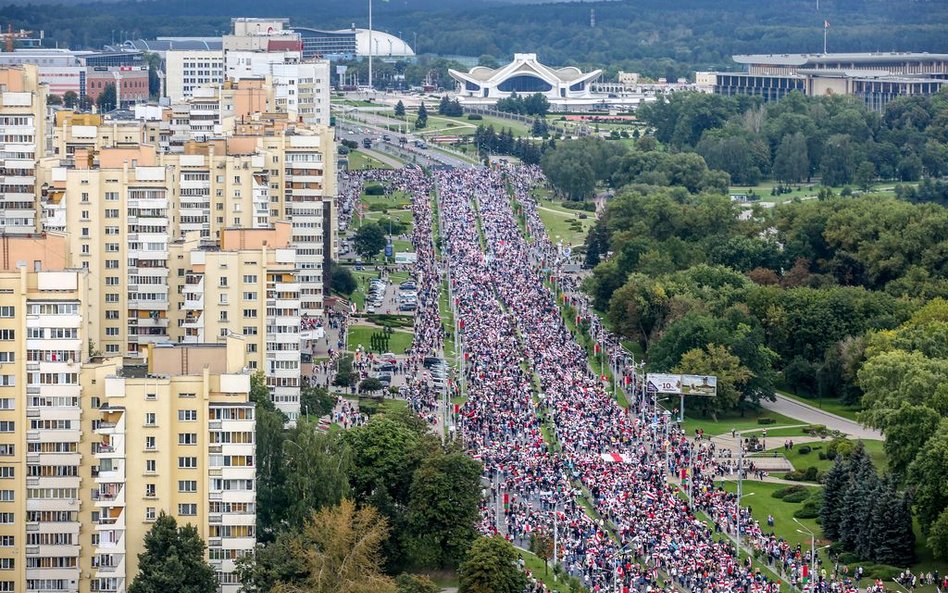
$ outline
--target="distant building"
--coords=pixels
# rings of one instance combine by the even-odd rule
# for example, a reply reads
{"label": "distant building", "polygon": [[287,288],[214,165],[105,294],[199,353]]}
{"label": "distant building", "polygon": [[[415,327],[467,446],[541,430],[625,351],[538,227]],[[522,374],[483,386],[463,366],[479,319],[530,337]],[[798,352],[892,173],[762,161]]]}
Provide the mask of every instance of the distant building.
{"label": "distant building", "polygon": [[332,61],[356,59],[366,57],[372,52],[373,57],[384,59],[410,59],[415,57],[415,53],[405,40],[393,35],[377,30],[370,32],[366,29],[348,29],[333,31],[327,31],[299,27],[292,29],[299,34],[302,41],[304,58],[319,57]]}
{"label": "distant building", "polygon": [[521,95],[543,93],[550,101],[585,100],[592,98],[590,86],[601,74],[601,70],[584,73],[575,67],[569,67],[554,69],[540,63],[535,53],[519,53],[514,55],[514,60],[506,66],[496,69],[478,66],[465,73],[449,69],[450,76],[458,82],[458,95],[463,98],[489,99],[494,102],[499,99],[509,97],[515,93]]}
{"label": "distant building", "polygon": [[700,72],[695,75],[698,86],[715,93],[725,95],[748,95],[759,96],[768,101],[780,99],[796,90],[808,96],[820,96],[836,94],[851,95],[863,100],[870,109],[881,111],[889,101],[902,96],[932,95],[948,84],[948,54],[879,52],[873,53],[751,55],[737,55],[732,58],[745,69],[741,72]]}

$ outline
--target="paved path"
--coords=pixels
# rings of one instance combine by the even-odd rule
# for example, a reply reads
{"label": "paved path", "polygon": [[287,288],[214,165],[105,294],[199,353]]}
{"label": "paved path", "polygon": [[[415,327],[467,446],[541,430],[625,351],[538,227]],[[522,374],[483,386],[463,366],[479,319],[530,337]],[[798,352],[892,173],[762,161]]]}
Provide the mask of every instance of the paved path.
{"label": "paved path", "polygon": [[825,411],[782,395],[776,394],[776,401],[762,401],[761,403],[764,408],[777,413],[812,424],[821,424],[832,430],[837,430],[857,439],[878,440],[885,439],[880,431],[863,426],[856,422]]}

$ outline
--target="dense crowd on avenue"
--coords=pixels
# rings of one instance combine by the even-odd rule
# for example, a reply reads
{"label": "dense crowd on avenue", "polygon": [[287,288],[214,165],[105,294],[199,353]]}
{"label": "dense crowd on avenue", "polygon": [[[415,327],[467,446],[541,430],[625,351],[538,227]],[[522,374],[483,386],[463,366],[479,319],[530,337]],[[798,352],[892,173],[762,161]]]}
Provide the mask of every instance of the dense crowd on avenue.
{"label": "dense crowd on avenue", "polygon": [[[448,281],[464,354],[461,365],[468,398],[457,417],[460,436],[471,454],[483,463],[488,495],[482,504],[481,532],[501,534],[524,549],[539,530],[555,538],[555,562],[593,591],[777,593],[784,582],[802,590],[826,593],[883,592],[881,581],[860,587],[846,570],[810,561],[810,550],[777,538],[715,481],[734,479],[739,471],[733,451],[719,451],[700,435],[686,435],[644,390],[633,359],[603,326],[574,279],[564,272],[568,251],[548,240],[531,190],[544,182],[535,166],[439,170],[429,175],[417,168],[361,174],[358,178],[382,181],[389,190],[408,193],[415,222],[412,242],[418,258],[415,271],[419,300],[414,339],[406,364],[411,409],[434,424],[440,395],[431,387],[424,370],[424,359],[440,355],[446,335],[438,309],[442,282]],[[611,388],[600,368],[591,368],[586,353],[562,317],[561,306],[570,305],[593,338],[616,379]],[[758,560],[735,558],[738,527],[743,550]],[[625,409],[614,396],[620,384],[630,404]],[[546,591],[542,583],[532,579],[529,593]],[[360,189],[345,192],[357,203]],[[432,191],[437,191],[437,213],[433,207]]]}

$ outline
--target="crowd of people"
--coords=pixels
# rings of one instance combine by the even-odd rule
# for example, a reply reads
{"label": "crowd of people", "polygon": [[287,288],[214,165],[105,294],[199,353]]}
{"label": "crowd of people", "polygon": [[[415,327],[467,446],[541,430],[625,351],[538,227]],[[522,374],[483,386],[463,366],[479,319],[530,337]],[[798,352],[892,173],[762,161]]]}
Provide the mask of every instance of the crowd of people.
{"label": "crowd of people", "polygon": [[[414,339],[405,364],[410,408],[433,424],[440,420],[439,396],[425,372],[424,360],[439,356],[447,335],[438,307],[442,283],[448,280],[464,355],[461,368],[468,398],[458,413],[459,435],[472,455],[483,463],[487,497],[483,500],[480,528],[483,533],[499,533],[524,549],[539,531],[555,539],[554,561],[592,591],[777,593],[784,582],[802,590],[823,593],[876,593],[886,590],[880,581],[861,585],[843,566],[827,567],[806,548],[775,536],[771,519],[763,528],[719,482],[750,470],[739,466],[732,451],[720,451],[702,435],[687,436],[644,388],[639,365],[603,325],[573,276],[565,272],[569,250],[548,240],[532,190],[544,182],[537,167],[446,169],[429,175],[417,168],[358,174],[356,204],[363,179],[381,180],[389,189],[410,194],[414,223],[412,241],[417,257],[414,273],[419,290]],[[569,305],[578,323],[591,336],[615,380],[610,384],[600,369],[590,368],[586,352],[564,320],[562,307]],[[529,593],[546,591],[541,581],[531,578]],[[622,387],[629,406],[619,406],[615,393]],[[744,556],[737,560],[735,540],[739,535]],[[357,207],[345,200],[350,218]],[[433,210],[432,195],[436,190],[438,211]]]}
{"label": "crowd of people", "polygon": [[[737,469],[717,456],[711,441],[686,436],[667,414],[656,413],[655,403],[641,388],[634,363],[597,319],[571,279],[562,272],[563,248],[548,241],[531,190],[543,182],[539,169],[528,167],[439,171],[434,174],[441,212],[442,257],[448,265],[466,359],[464,366],[468,399],[461,411],[460,430],[467,448],[483,462],[490,495],[482,510],[482,531],[497,532],[524,547],[534,532],[543,531],[556,538],[556,560],[593,591],[612,591],[777,592],[782,581],[820,592],[881,591],[881,582],[860,588],[851,577],[823,572],[818,558],[810,563],[810,551],[767,532],[716,482]],[[629,408],[621,408],[563,320],[559,304],[566,301],[588,318],[587,325],[619,378],[628,377]],[[738,527],[743,545],[759,562],[735,558]],[[691,501],[682,498],[677,490],[679,480],[691,494]],[[519,227],[513,204],[519,204],[526,233]]]}

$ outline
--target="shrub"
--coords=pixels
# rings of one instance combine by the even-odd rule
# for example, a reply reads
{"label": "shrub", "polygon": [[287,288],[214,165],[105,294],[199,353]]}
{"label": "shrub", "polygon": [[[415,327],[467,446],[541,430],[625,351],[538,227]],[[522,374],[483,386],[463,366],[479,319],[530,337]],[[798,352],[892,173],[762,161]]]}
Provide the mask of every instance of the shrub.
{"label": "shrub", "polygon": [[771,425],[776,424],[776,420],[774,418],[764,417],[760,417],[762,418],[758,418],[757,423],[759,425]]}
{"label": "shrub", "polygon": [[801,503],[805,501],[809,498],[809,493],[805,487],[802,491],[798,491],[786,494],[783,498],[783,502],[796,503]]}
{"label": "shrub", "polygon": [[379,196],[384,195],[385,191],[383,185],[376,183],[371,184],[367,184],[365,187],[364,192],[367,196]]}
{"label": "shrub", "polygon": [[827,430],[825,425],[810,425],[802,428],[802,432],[805,434],[817,435],[822,434],[826,434]]}
{"label": "shrub", "polygon": [[859,562],[859,558],[854,554],[850,552],[841,552],[838,558],[840,563],[845,564],[855,564]]}
{"label": "shrub", "polygon": [[848,439],[840,437],[832,440],[827,446],[827,457],[834,460],[837,456],[848,457],[852,452],[855,446],[853,442]]}
{"label": "shrub", "polygon": [[819,515],[819,510],[811,505],[810,501],[806,501],[802,507],[798,509],[794,512],[793,517],[799,519],[816,519]]}
{"label": "shrub", "polygon": [[482,115],[478,114],[470,114],[466,116],[469,121],[479,121],[483,119]]}
{"label": "shrub", "polygon": [[897,567],[888,565],[877,564],[875,565],[864,566],[864,576],[873,579],[878,579],[884,581],[889,581],[899,576],[900,573],[904,570]]}
{"label": "shrub", "polygon": [[798,453],[801,455],[805,455],[809,454],[812,450],[813,449],[809,446],[803,445],[805,446],[800,446],[798,449]]}
{"label": "shrub", "polygon": [[783,499],[787,496],[792,494],[801,493],[807,494],[808,488],[804,486],[798,485],[792,485],[781,489],[775,490],[772,494],[773,498]]}
{"label": "shrub", "polygon": [[811,466],[803,470],[795,470],[784,475],[784,479],[794,481],[816,482],[820,482],[823,476],[823,472],[821,472],[815,467]]}

